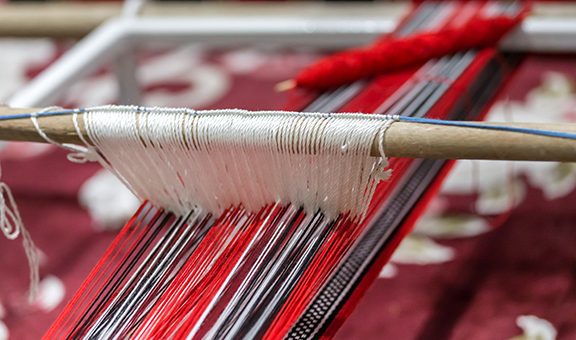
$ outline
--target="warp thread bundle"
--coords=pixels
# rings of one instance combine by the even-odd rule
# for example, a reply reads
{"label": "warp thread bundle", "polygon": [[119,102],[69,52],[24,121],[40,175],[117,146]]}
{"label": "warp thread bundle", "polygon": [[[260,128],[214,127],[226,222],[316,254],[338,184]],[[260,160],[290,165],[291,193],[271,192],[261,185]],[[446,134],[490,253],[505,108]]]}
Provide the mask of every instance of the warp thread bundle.
{"label": "warp thread bundle", "polygon": [[293,203],[311,213],[320,210],[331,218],[348,213],[353,217],[362,217],[378,182],[390,174],[384,170],[387,164],[383,154],[378,157],[371,156],[372,143],[382,136],[391,121],[388,116],[370,116],[359,114],[329,114],[271,111],[253,112],[241,110],[194,111],[185,109],[143,108],[128,106],[108,106],[86,109],[83,117],[87,134],[101,156],[100,161],[114,172],[141,198],[182,216],[197,208],[217,216],[230,207],[243,207],[254,212],[271,203]]}

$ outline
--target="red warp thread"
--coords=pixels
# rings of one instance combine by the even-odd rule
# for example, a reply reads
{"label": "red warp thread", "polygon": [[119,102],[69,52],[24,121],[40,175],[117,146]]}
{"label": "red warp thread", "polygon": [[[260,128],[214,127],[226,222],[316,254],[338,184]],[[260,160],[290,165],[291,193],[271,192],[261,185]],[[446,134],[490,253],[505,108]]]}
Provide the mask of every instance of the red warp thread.
{"label": "red warp thread", "polygon": [[400,39],[384,39],[366,48],[354,49],[338,53],[322,59],[300,72],[295,79],[296,86],[311,89],[324,90],[351,83],[360,79],[420,64],[432,59],[472,49],[495,46],[500,39],[517,25],[527,15],[528,11],[523,11],[515,17],[501,16],[487,18],[475,17],[462,27],[454,28],[446,28],[436,32],[419,34]]}

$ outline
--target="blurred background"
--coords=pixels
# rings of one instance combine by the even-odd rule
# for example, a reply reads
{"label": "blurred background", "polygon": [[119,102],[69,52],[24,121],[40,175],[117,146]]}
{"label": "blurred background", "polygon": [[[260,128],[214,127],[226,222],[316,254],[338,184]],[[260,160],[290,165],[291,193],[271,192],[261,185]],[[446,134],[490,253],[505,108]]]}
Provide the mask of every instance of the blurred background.
{"label": "blurred background", "polygon": [[[411,235],[407,237],[336,337],[340,339],[505,339],[523,336],[527,339],[576,339],[576,165],[561,163],[522,163],[479,161],[461,161],[457,165]],[[115,178],[95,164],[71,164],[66,160],[65,152],[49,144],[0,143],[1,179],[12,188],[24,222],[41,252],[41,295],[33,305],[27,304],[28,268],[20,242],[0,238],[0,339],[37,339],[44,333],[139,203]],[[342,46],[316,46],[314,41],[288,45],[255,39],[249,45],[226,40],[216,46],[200,42],[136,44],[128,39],[116,47],[130,52],[128,58],[103,59],[88,72],[62,86],[55,99],[38,99],[40,106],[48,102],[69,108],[136,101],[149,106],[211,108],[279,109],[292,99],[290,93],[278,93],[272,88],[321,56],[353,43],[342,40]],[[36,101],[27,86],[48,67],[67,54],[78,41],[111,18],[134,15],[119,2],[25,1],[0,1],[0,102],[9,105]],[[493,104],[487,119],[498,121],[576,122],[576,57],[569,54],[534,54],[525,59]],[[364,22],[375,32],[364,39],[369,41],[409,10],[409,2],[372,2],[342,3],[338,1],[295,3],[287,1],[256,2],[240,1],[209,1],[168,3],[148,2],[141,11],[142,16],[179,16],[190,20],[247,16],[270,17],[351,18]],[[135,69],[135,80],[117,70]],[[137,91],[126,90],[125,85],[137,81]]]}

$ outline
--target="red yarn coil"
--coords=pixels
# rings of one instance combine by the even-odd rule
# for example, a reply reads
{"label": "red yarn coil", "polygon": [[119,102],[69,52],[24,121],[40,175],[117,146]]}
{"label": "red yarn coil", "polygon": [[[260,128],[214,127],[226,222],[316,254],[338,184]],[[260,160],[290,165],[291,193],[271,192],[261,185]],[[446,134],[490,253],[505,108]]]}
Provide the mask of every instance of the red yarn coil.
{"label": "red yarn coil", "polygon": [[458,28],[448,28],[432,33],[423,33],[400,39],[388,38],[377,42],[369,47],[344,51],[322,59],[300,72],[295,79],[296,87],[324,90],[351,83],[360,79],[383,73],[421,64],[432,59],[471,49],[495,46],[500,39],[514,28],[526,15],[528,11],[524,11],[519,15],[514,17],[502,16],[487,18],[475,17],[466,24]]}

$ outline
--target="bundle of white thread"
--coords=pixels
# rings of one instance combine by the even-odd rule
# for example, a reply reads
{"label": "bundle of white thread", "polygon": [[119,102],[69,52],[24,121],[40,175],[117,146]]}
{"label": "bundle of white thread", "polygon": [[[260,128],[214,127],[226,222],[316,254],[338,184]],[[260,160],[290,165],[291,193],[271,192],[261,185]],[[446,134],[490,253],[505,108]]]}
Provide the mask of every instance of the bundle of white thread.
{"label": "bundle of white thread", "polygon": [[240,205],[253,212],[273,202],[291,203],[303,207],[309,212],[320,210],[330,217],[348,213],[353,217],[361,218],[365,212],[377,182],[388,177],[388,172],[384,171],[387,162],[383,154],[378,157],[370,156],[373,141],[382,136],[390,121],[386,119],[358,114],[332,114],[270,111],[220,110],[196,111],[185,109],[143,108],[128,106],[106,106],[87,109],[83,116],[86,132],[98,153],[102,164],[117,174],[137,196],[183,216],[194,208],[218,215],[225,209]]}

